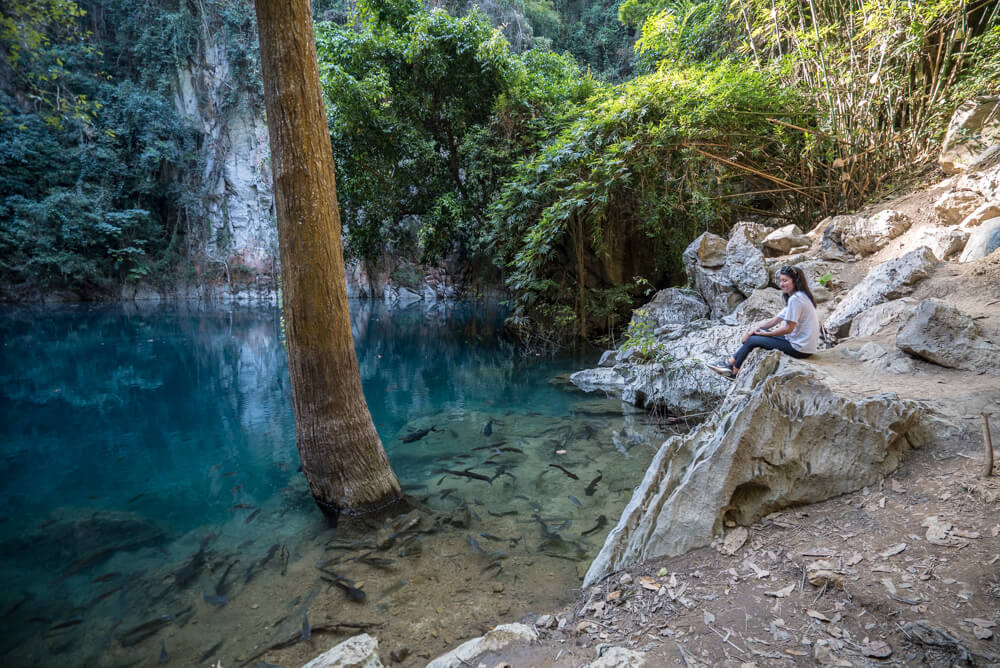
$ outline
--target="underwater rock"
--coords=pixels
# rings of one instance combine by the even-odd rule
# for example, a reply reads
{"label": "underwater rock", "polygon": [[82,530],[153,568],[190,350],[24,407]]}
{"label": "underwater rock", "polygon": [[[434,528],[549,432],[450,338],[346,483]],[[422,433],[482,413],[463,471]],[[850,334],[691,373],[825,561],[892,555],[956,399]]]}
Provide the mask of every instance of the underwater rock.
{"label": "underwater rock", "polygon": [[54,510],[44,521],[23,537],[14,542],[19,545],[5,544],[2,551],[29,549],[41,560],[51,553],[62,559],[75,559],[107,551],[108,558],[117,550],[133,550],[162,543],[168,539],[168,533],[147,517],[136,513],[91,508],[64,507]]}

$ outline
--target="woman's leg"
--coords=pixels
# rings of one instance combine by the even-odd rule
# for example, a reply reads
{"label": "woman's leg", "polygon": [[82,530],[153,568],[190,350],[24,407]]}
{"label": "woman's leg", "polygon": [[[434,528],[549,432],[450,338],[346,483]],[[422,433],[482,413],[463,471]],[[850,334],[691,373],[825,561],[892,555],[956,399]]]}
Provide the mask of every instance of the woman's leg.
{"label": "woman's leg", "polygon": [[790,342],[783,336],[775,337],[759,336],[750,336],[733,357],[733,362],[732,366],[737,370],[741,367],[746,358],[751,351],[757,348],[762,348],[772,350],[778,350],[797,358],[801,358],[809,356],[794,349]]}

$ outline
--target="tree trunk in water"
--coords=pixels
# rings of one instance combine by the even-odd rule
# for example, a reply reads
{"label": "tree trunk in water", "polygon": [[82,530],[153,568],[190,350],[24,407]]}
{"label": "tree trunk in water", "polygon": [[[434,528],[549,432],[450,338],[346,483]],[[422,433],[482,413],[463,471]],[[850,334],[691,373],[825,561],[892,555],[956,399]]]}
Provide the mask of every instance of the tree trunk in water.
{"label": "tree trunk in water", "polygon": [[298,449],[304,473],[315,501],[325,513],[335,518],[341,513],[355,515],[378,510],[402,498],[402,492],[375,429],[364,398],[350,325],[331,145],[321,93],[309,0],[255,0],[270,143],[284,292],[284,314]]}

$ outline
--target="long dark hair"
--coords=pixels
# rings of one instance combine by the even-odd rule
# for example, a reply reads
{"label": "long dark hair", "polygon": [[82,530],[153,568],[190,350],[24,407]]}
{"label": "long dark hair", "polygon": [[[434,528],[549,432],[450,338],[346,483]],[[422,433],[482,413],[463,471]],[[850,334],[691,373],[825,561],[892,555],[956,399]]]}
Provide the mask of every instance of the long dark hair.
{"label": "long dark hair", "polygon": [[[800,291],[805,293],[815,307],[816,303],[815,299],[810,289],[804,272],[799,267],[789,266],[781,269],[779,274],[789,277],[793,282],[796,292]],[[782,293],[783,300],[788,303],[789,295]]]}

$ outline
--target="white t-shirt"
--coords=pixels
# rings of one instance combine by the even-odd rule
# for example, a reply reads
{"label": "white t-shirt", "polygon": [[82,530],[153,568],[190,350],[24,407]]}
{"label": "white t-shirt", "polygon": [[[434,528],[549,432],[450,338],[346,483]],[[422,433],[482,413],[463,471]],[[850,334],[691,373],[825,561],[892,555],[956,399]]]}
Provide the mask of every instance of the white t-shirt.
{"label": "white t-shirt", "polygon": [[806,294],[801,291],[796,291],[790,297],[785,307],[777,316],[783,320],[796,323],[793,331],[785,336],[794,348],[801,353],[810,354],[817,352],[820,332],[820,326],[816,309]]}

